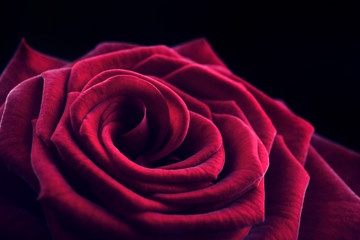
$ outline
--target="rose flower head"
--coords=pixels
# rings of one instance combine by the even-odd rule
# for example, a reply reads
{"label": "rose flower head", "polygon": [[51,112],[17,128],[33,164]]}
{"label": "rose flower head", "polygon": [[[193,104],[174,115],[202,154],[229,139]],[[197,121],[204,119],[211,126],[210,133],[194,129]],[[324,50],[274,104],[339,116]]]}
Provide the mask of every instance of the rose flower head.
{"label": "rose flower head", "polygon": [[312,125],[289,110],[283,102],[271,98],[241,78],[232,73],[203,38],[173,47],[163,46],[142,46],[124,43],[102,43],[84,56],[72,62],[63,61],[32,50],[23,40],[0,79],[0,239],[226,239],[360,239],[360,155],[315,134]]}

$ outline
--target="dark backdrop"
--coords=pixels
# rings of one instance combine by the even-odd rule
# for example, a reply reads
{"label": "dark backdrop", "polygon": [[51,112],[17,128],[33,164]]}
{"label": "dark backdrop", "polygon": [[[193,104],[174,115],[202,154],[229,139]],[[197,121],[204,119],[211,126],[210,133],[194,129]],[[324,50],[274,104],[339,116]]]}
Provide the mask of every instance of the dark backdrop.
{"label": "dark backdrop", "polygon": [[311,122],[320,134],[360,152],[360,117],[358,113],[360,108],[360,45],[359,8],[354,4],[343,1],[289,1],[285,3],[275,3],[271,1],[248,1],[252,3],[231,4],[224,1],[208,2],[190,1],[172,1],[132,1],[118,2],[100,1],[96,3],[69,1],[25,2],[0,2],[0,68],[3,69],[15,51],[22,37],[34,48],[42,52],[68,60],[72,60],[85,53],[101,41],[124,41],[147,45],[156,44],[176,45],[182,42],[201,37],[207,38],[220,57],[225,61],[231,70],[273,97],[283,99],[294,112]]}

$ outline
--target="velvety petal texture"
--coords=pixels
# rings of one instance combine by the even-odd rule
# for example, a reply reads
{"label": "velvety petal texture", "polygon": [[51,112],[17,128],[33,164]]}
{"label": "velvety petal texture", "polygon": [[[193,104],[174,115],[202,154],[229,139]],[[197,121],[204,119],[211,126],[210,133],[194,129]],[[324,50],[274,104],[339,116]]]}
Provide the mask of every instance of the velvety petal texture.
{"label": "velvety petal texture", "polygon": [[348,149],[314,134],[314,129],[309,123],[293,113],[281,102],[271,98],[230,71],[204,38],[173,47],[163,46],[141,46],[125,43],[102,43],[85,55],[72,62],[66,62],[33,51],[23,40],[0,79],[0,239],[220,239],[357,239],[360,235],[360,186],[358,178],[360,171],[360,155]]}

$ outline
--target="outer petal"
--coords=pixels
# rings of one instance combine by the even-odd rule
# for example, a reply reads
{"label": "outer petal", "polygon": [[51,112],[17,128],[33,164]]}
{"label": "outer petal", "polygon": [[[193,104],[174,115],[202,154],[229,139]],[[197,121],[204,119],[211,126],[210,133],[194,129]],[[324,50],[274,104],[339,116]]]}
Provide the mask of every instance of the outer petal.
{"label": "outer petal", "polygon": [[300,219],[305,193],[309,180],[309,176],[302,166],[291,153],[285,143],[282,137],[278,135],[275,140],[270,156],[270,166],[265,177],[265,222],[254,226],[253,227],[247,239],[284,239],[284,240],[297,238],[300,225]]}
{"label": "outer petal", "polygon": [[293,113],[282,103],[271,98],[244,80],[234,75],[229,76],[234,80],[243,84],[247,89],[256,99],[260,104],[263,109],[270,118],[276,129],[278,133],[283,136],[287,146],[288,146],[292,153],[299,162],[304,166],[309,145],[314,129],[312,125],[303,119],[297,116]]}
{"label": "outer petal", "polygon": [[39,75],[23,82],[10,92],[7,98],[4,111],[2,117],[0,127],[0,163],[8,167],[24,179],[36,189],[38,185],[36,177],[32,170],[30,162],[30,156],[32,140],[31,120],[38,117],[41,101],[41,95],[43,87],[43,80]]}
{"label": "outer petal", "polygon": [[47,70],[64,66],[67,62],[47,56],[35,51],[28,46],[24,40],[22,40],[18,49],[14,56],[4,71],[0,78],[0,105],[3,104],[8,93],[18,84],[24,80],[39,74]]}
{"label": "outer petal", "polygon": [[225,67],[226,69],[226,66],[222,61],[216,54],[212,49],[210,45],[205,38],[200,38],[200,39],[194,40],[187,43],[176,46],[174,49],[176,51],[182,55],[189,58],[198,63],[203,64],[219,65]]}
{"label": "outer petal", "polygon": [[301,239],[336,239],[347,240],[357,239],[360,235],[360,199],[332,169],[326,162],[321,155],[317,152],[315,148],[311,147],[306,162],[306,168],[311,178],[305,199],[299,237]]}
{"label": "outer petal", "polygon": [[311,142],[316,150],[332,168],[345,182],[359,197],[360,195],[360,183],[359,179],[360,169],[360,154],[359,154],[348,149],[323,138],[318,135],[314,135]]}

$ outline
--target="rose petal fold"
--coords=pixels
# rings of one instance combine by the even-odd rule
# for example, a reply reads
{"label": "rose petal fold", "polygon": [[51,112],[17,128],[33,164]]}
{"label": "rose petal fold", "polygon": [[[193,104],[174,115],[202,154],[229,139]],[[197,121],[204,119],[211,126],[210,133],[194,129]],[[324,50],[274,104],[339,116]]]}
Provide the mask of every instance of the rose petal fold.
{"label": "rose petal fold", "polygon": [[246,115],[252,127],[263,142],[269,152],[275,135],[276,130],[271,121],[261,106],[250,92],[245,88],[243,84],[235,82],[231,79],[212,70],[199,65],[193,65],[195,64],[183,67],[164,77],[165,80],[191,95],[197,98],[215,100],[234,100]]}
{"label": "rose petal fold", "polygon": [[222,66],[226,68],[226,66],[213,50],[207,40],[203,38],[199,38],[201,39],[194,40],[174,47],[174,50],[186,57],[191,59],[196,62],[200,64],[209,64],[218,65]]}
{"label": "rose petal fold", "polygon": [[248,90],[256,99],[260,104],[263,109],[270,118],[278,133],[278,134],[282,135],[287,145],[295,157],[303,165],[304,165],[310,143],[310,140],[313,134],[314,130],[313,126],[309,123],[303,119],[291,112],[285,105],[278,101],[272,99],[241,78],[231,74],[230,77],[236,81],[242,83]]}
{"label": "rose petal fold", "polygon": [[301,214],[305,195],[309,180],[309,176],[303,167],[292,154],[286,145],[283,139],[280,135],[276,136],[270,155],[270,166],[265,177],[265,222],[253,226],[249,234],[245,239],[297,239],[300,225]]}
{"label": "rose petal fold", "polygon": [[330,141],[316,134],[315,134],[311,140],[311,144],[316,150],[330,166],[359,197],[360,195],[360,186],[359,182],[360,164],[360,154],[346,148],[340,145]]}
{"label": "rose petal fold", "polygon": [[40,53],[34,50],[28,46],[23,38],[14,56],[8,65],[5,69],[0,77],[0,105],[3,104],[7,95],[16,85],[20,83],[26,79],[37,75],[47,70],[57,68],[64,66],[67,62],[45,55]]}
{"label": "rose petal fold", "polygon": [[311,146],[308,155],[305,166],[310,176],[310,182],[306,194],[304,203],[299,236],[300,239],[344,239],[349,240],[358,238],[360,235],[360,198],[356,195],[326,162],[321,155],[317,152],[315,148]]}
{"label": "rose petal fold", "polygon": [[[94,203],[78,194],[67,182],[60,171],[59,166],[56,162],[56,158],[49,149],[35,133],[32,148],[32,163],[38,179],[40,183],[41,190],[38,199],[41,203],[48,220],[49,227],[55,235],[65,237],[68,239],[87,239],[96,238],[117,239],[122,238],[131,239],[141,238],[141,233],[137,231],[126,221],[124,221],[113,213]],[[35,129],[36,121],[32,121]]]}
{"label": "rose petal fold", "polygon": [[21,83],[9,93],[6,99],[4,112],[1,119],[0,130],[0,155],[1,163],[8,167],[30,184],[34,189],[38,190],[38,183],[35,175],[33,172],[30,161],[31,157],[30,157],[32,141],[32,129],[31,120],[36,119],[39,113],[42,96],[43,84],[43,80],[40,76],[36,76]]}
{"label": "rose petal fold", "polygon": [[81,91],[88,81],[94,77],[94,76],[103,71],[111,69],[127,69],[131,70],[138,62],[154,54],[162,54],[167,56],[180,57],[175,51],[165,46],[161,46],[145,47],[139,47],[132,49],[122,50],[101,55],[85,59],[75,63],[72,70],[67,88],[69,92],[77,91]]}
{"label": "rose petal fold", "polygon": [[43,86],[42,99],[41,106],[39,114],[37,127],[36,132],[42,139],[47,145],[50,145],[50,139],[57,125],[64,110],[65,105],[66,101],[66,92],[65,88],[70,72],[70,68],[59,68],[61,69],[50,70],[43,73],[41,75],[43,79]]}

